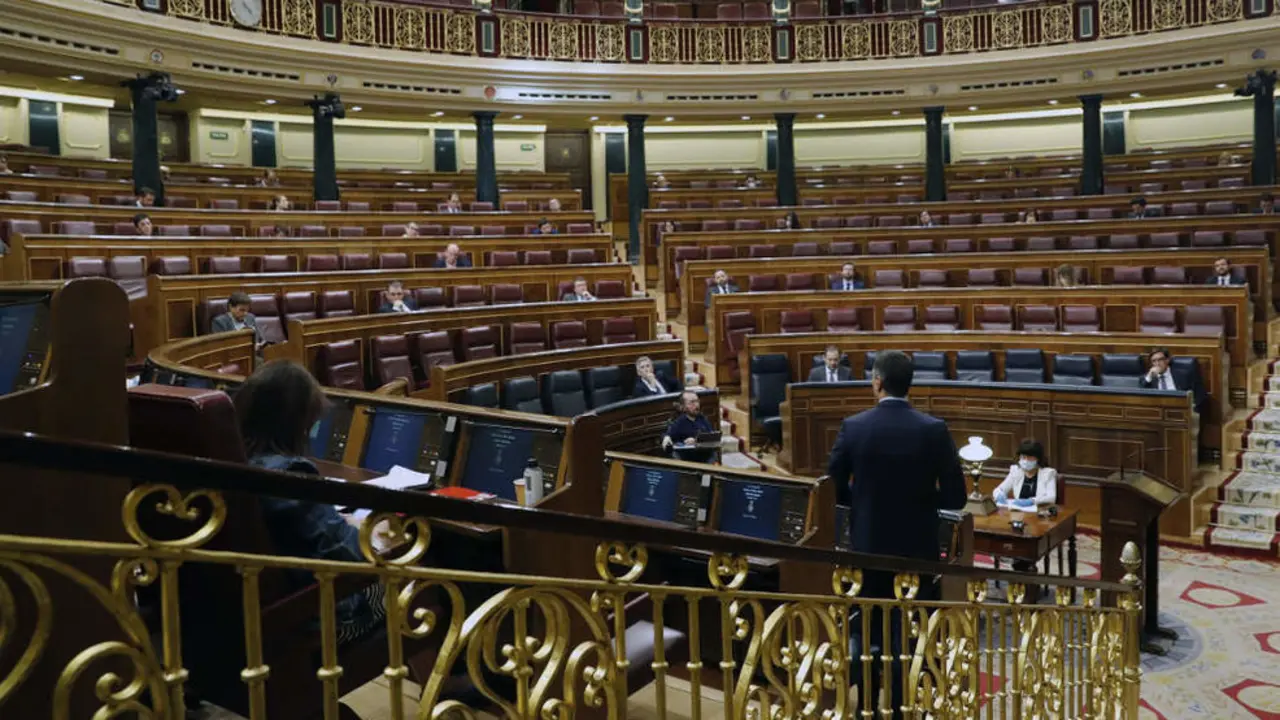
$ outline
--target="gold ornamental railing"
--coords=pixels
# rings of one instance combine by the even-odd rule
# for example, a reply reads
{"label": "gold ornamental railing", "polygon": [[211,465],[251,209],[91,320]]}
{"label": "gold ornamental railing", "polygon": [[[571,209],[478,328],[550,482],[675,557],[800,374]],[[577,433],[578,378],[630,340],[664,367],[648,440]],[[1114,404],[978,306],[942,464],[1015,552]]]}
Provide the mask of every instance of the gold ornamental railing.
{"label": "gold ornamental railing", "polygon": [[[239,686],[245,717],[305,717],[308,700],[324,718],[351,717],[340,697],[349,683],[380,677],[390,718],[475,718],[482,712],[525,720],[626,716],[643,685],[654,684],[645,714],[695,719],[716,709],[727,718],[890,718],[1019,718],[1137,718],[1140,675],[1138,641],[1140,602],[1137,548],[1126,547],[1124,584],[1066,580],[790,546],[738,537],[654,528],[616,521],[442,499],[158,454],[0,434],[0,466],[133,479],[119,516],[126,540],[0,534],[0,716],[20,718],[24,691],[48,704],[41,716],[183,718],[191,689],[204,693],[221,682]],[[223,547],[219,539],[234,531],[246,494],[373,509],[360,527],[362,561],[310,560]],[[548,533],[594,546],[594,578],[535,576],[441,568],[432,535],[442,522],[500,522],[512,533]],[[749,565],[763,558],[830,568],[831,592],[809,595],[748,590]],[[385,615],[355,640],[339,624],[339,607],[356,595],[385,598]],[[110,631],[59,655],[52,650],[59,628],[103,610]],[[691,574],[670,566],[655,578],[658,556],[673,545],[705,551],[705,568]],[[272,598],[270,588],[282,571],[315,576],[308,594]],[[934,575],[963,579],[968,596],[955,602],[925,599]],[[891,597],[863,597],[864,585],[876,571],[893,573]],[[1027,602],[1027,582],[1051,585],[1052,605]],[[315,697],[292,693],[281,701],[279,683],[310,679]],[[672,707],[669,685],[687,683],[691,707]],[[357,675],[368,659],[369,638],[377,656],[372,677]],[[215,658],[214,644],[236,645],[237,655]],[[302,596],[305,622],[286,611]],[[200,585],[216,574],[225,582]]]}
{"label": "gold ornamental railing", "polygon": [[[447,5],[361,0],[264,0],[261,15],[251,17],[248,31],[410,51],[518,59],[619,63],[697,64],[759,64],[848,61],[961,54],[1089,42],[1264,17],[1275,13],[1276,4],[1253,0],[1101,0],[1095,4],[1050,0],[912,14],[806,19],[779,23],[772,21],[652,20],[632,25],[625,19],[479,11]],[[211,24],[240,27],[245,21],[232,13],[232,0],[169,0],[163,4],[140,0],[94,0]]]}

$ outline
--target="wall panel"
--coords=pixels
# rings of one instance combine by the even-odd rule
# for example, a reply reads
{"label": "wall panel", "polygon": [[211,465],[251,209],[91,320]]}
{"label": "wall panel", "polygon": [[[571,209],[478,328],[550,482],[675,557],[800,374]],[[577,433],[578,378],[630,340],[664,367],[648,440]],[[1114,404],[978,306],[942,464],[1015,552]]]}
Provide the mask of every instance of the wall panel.
{"label": "wall panel", "polygon": [[61,154],[65,156],[85,157],[99,159],[110,158],[109,109],[83,106],[66,103],[60,103],[61,110],[59,120]]}
{"label": "wall panel", "polygon": [[[540,132],[524,132],[496,131],[494,143],[496,167],[498,171],[520,171],[543,172],[545,167],[544,133]],[[458,134],[458,170],[463,171],[474,171],[476,166],[476,135],[474,130],[461,130]]]}
{"label": "wall panel", "polygon": [[796,166],[817,166],[924,163],[925,157],[925,137],[923,125],[912,126],[868,127],[805,130],[797,128],[795,135]]}
{"label": "wall panel", "polygon": [[1126,124],[1126,145],[1129,152],[1151,149],[1159,149],[1252,141],[1252,100],[1247,97],[1237,100],[1192,106],[1130,110]]}
{"label": "wall panel", "polygon": [[748,168],[763,169],[766,164],[766,148],[763,134],[760,130],[738,131],[727,131],[722,128],[700,131],[665,133],[646,133],[645,140],[646,167],[650,171],[673,169],[719,168]]}
{"label": "wall panel", "polygon": [[20,98],[8,96],[0,96],[0,143],[24,145],[28,143],[28,120],[27,113],[28,101],[24,98]]}
{"label": "wall panel", "polygon": [[192,114],[190,130],[191,156],[192,161],[198,163],[241,165],[247,166],[252,163],[251,140],[248,128],[248,121],[240,119],[206,117]]}
{"label": "wall panel", "polygon": [[1080,154],[1082,147],[1082,133],[1081,118],[1076,115],[1061,117],[1034,118],[1002,121],[956,123],[952,125],[951,144],[951,162],[1015,156],[1039,156],[1061,154]]}

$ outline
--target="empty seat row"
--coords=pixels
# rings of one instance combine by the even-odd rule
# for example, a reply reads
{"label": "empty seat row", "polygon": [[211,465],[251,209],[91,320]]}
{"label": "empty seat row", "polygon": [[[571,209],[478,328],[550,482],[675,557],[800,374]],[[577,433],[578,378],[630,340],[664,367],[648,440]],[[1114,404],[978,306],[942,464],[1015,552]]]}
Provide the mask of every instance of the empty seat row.
{"label": "empty seat row", "polygon": [[[485,383],[470,387],[463,394],[462,399],[466,404],[567,417],[571,417],[630,398],[635,379],[633,366],[605,366],[580,370],[562,370],[549,373],[540,377],[522,376],[503,380],[501,384]],[[654,362],[655,372],[665,377],[676,378],[676,363],[672,360]]]}
{"label": "empty seat row", "polygon": [[[424,236],[531,235],[537,227],[533,225],[525,225],[520,233],[513,233],[509,227],[500,225],[480,226],[460,225],[445,226],[440,224],[418,224],[418,235]],[[245,237],[244,228],[225,224],[206,224],[195,226],[187,224],[156,224],[153,231],[155,235],[167,237]],[[132,221],[115,222],[108,226],[85,220],[54,221],[50,226],[51,234],[97,236],[100,228],[110,227],[109,234],[134,237],[137,233]],[[365,226],[339,226],[309,224],[298,227],[288,235],[307,238],[334,237],[363,237],[367,235]],[[0,227],[0,240],[6,240],[14,234],[44,234],[44,225],[40,220],[8,219]],[[381,225],[381,237],[402,237],[408,225],[399,223]],[[589,223],[569,223],[566,228],[568,234],[594,234],[594,227]]]}
{"label": "empty seat row", "polygon": [[[1048,267],[1021,267],[1009,269],[977,268],[961,270],[922,269],[909,273],[901,269],[887,268],[876,269],[871,274],[870,287],[876,288],[985,287],[1026,286],[1048,286],[1053,275]],[[1200,283],[1207,279],[1212,272],[1210,268],[1194,269],[1184,266],[1171,266],[1141,267],[1122,266],[1104,268],[1102,280],[1111,284],[1177,284]],[[783,275],[755,274],[748,276],[745,287],[747,291],[761,292],[813,290],[838,287],[842,277],[837,272],[826,275],[826,286],[819,284],[819,275],[814,273],[788,273]],[[1075,283],[1088,285],[1089,281],[1085,268],[1075,268]],[[1233,284],[1245,284],[1246,278],[1241,268],[1235,268],[1232,275]],[[714,283],[714,278],[706,278],[705,283],[708,288]]]}
{"label": "empty seat row", "polygon": [[[881,316],[881,328],[887,332],[913,332],[919,330],[939,332],[966,329],[989,331],[1070,332],[1107,332],[1099,307],[1089,305],[1019,305],[1015,309],[1007,305],[980,305],[976,307],[972,327],[967,327],[957,305],[929,305],[919,314],[915,306],[891,305],[885,307]],[[1164,334],[1223,335],[1227,330],[1227,317],[1225,307],[1212,305],[1192,305],[1181,308],[1157,306],[1143,307],[1139,315],[1139,332]],[[733,357],[744,347],[744,336],[756,333],[756,322],[753,313],[743,311],[724,314],[724,341]],[[784,334],[819,332],[823,330],[816,322],[816,312],[809,310],[785,310],[780,313],[780,331]],[[826,332],[852,332],[862,330],[858,308],[834,308],[826,311]]]}
{"label": "empty seat row", "polygon": [[[499,356],[504,354],[515,355],[554,349],[585,347],[589,342],[586,324],[581,321],[554,321],[548,328],[537,322],[521,321],[505,326],[480,326],[451,331],[442,330],[405,335],[383,335],[372,338],[369,344],[368,378],[364,370],[366,364],[356,340],[340,341],[322,346],[317,356],[315,374],[328,386],[365,390],[368,383],[377,388],[398,378],[404,378],[412,389],[428,386],[432,367]],[[608,318],[602,322],[602,344],[635,342],[637,338],[634,318]]]}

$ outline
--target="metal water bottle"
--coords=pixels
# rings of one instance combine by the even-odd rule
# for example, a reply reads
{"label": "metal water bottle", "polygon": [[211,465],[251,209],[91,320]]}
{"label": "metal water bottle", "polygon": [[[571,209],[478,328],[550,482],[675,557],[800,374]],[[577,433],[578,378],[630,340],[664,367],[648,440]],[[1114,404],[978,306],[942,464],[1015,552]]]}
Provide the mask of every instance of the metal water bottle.
{"label": "metal water bottle", "polygon": [[526,488],[526,505],[531,507],[536,505],[542,498],[544,489],[543,482],[543,472],[535,458],[530,457],[527,461],[523,474]]}

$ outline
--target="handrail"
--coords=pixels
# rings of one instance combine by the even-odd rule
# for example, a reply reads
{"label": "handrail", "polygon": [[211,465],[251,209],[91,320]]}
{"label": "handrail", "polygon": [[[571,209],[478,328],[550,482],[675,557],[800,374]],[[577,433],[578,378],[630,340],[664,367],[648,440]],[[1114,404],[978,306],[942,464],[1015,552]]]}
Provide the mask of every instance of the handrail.
{"label": "handrail", "polygon": [[[532,530],[551,530],[558,534],[633,543],[683,547],[726,553],[854,567],[866,570],[937,575],[1018,583],[1069,586],[1108,592],[1128,592],[1128,586],[1119,583],[1007,572],[830,549],[803,548],[782,543],[731,535],[661,528],[502,503],[480,503],[350,483],[317,482],[315,476],[270,471],[234,463],[110,445],[56,439],[29,433],[0,432],[0,462],[24,467],[108,476],[140,482],[172,485],[183,488],[240,492],[414,516],[449,518],[454,521]],[[16,482],[21,479],[9,474],[4,480]]]}

